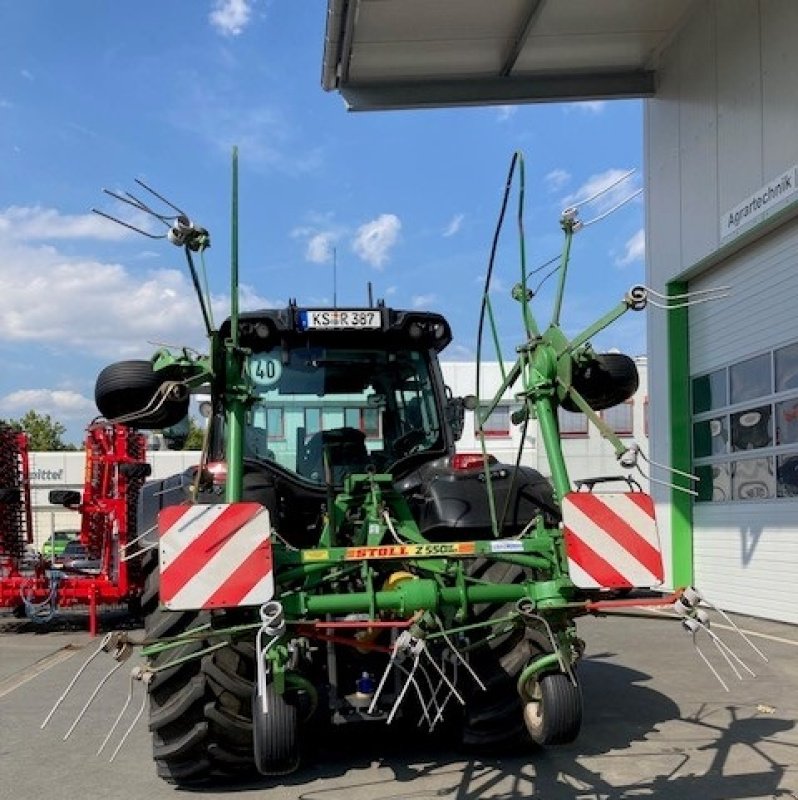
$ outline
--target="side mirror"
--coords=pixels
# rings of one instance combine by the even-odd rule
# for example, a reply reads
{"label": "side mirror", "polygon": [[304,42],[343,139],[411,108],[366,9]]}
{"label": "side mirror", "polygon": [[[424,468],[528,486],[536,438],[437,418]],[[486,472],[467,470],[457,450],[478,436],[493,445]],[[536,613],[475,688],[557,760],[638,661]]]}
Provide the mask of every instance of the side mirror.
{"label": "side mirror", "polygon": [[455,440],[459,440],[462,436],[465,422],[465,410],[474,410],[477,406],[477,398],[471,394],[464,397],[451,397],[447,400],[446,409],[446,413],[447,421],[451,430]]}
{"label": "side mirror", "polygon": [[53,505],[59,505],[70,508],[71,507],[78,506],[81,502],[81,494],[79,491],[71,490],[51,490],[48,495],[49,502]]}
{"label": "side mirror", "polygon": [[173,450],[179,450],[183,448],[187,440],[190,428],[189,425],[189,417],[185,416],[184,418],[174,425],[161,430],[168,449]]}

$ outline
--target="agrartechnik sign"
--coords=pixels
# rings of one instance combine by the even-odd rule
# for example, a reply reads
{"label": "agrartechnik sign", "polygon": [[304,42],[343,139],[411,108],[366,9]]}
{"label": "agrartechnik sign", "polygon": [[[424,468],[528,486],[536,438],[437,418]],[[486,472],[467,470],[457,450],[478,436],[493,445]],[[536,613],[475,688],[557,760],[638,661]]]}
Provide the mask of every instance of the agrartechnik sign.
{"label": "agrartechnik sign", "polygon": [[798,192],[798,165],[794,165],[756,191],[735,207],[721,215],[720,222],[720,238],[724,239],[734,235],[748,223],[763,218],[770,209]]}

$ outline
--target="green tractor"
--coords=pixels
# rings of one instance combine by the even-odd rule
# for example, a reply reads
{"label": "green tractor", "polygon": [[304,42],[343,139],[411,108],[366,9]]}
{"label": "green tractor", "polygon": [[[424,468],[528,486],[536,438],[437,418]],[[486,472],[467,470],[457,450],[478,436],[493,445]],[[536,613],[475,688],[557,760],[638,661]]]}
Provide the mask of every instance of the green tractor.
{"label": "green tractor", "polygon": [[[250,770],[278,776],[297,769],[309,733],[344,724],[385,724],[401,717],[430,731],[445,729],[467,746],[494,749],[525,736],[541,746],[571,742],[581,729],[582,703],[577,666],[584,647],[574,623],[602,590],[640,585],[634,576],[615,574],[577,587],[569,572],[578,561],[580,576],[591,569],[579,553],[578,536],[563,523],[563,509],[573,493],[562,456],[556,414],[559,403],[585,411],[624,454],[627,450],[605,427],[594,411],[628,399],[638,386],[634,362],[625,356],[592,353],[587,338],[630,308],[640,307],[640,298],[629,298],[585,335],[568,343],[556,320],[541,334],[531,314],[525,274],[514,294],[522,306],[527,336],[492,405],[476,410],[480,424],[509,387],[516,386],[522,426],[537,417],[552,469],[552,482],[522,463],[500,464],[488,454],[457,454],[466,408],[476,408],[475,397],[455,398],[444,384],[438,358],[453,337],[448,322],[439,314],[391,309],[380,303],[363,308],[308,308],[291,301],[284,309],[240,313],[234,221],[231,315],[216,329],[192,257],[209,247],[209,235],[176,209],[168,238],[184,248],[209,335],[210,353],[158,351],[151,360],[119,362],[104,369],[95,385],[98,409],[110,420],[144,428],[169,428],[185,419],[191,392],[205,394],[208,423],[201,466],[187,473],[147,484],[140,495],[138,531],[156,530],[139,542],[146,586],[142,599],[150,728],[158,774],[173,783],[190,784]],[[564,217],[567,244],[575,227]],[[651,584],[662,577],[650,562]],[[234,220],[237,169],[234,156]]]}

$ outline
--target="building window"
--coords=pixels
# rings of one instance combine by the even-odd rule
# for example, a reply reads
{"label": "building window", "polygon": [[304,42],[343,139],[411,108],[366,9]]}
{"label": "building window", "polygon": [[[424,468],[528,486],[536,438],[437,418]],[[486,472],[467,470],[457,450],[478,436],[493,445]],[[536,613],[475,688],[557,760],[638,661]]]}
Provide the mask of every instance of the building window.
{"label": "building window", "polygon": [[573,412],[560,407],[558,409],[558,419],[560,434],[566,437],[587,436],[588,432],[588,420],[585,414],[581,412]]}
{"label": "building window", "polygon": [[717,371],[692,378],[692,435],[694,470],[700,479],[698,500],[703,502],[758,501],[798,496],[798,342],[739,361]]}
{"label": "building window", "polygon": [[367,439],[381,439],[380,420],[379,408],[365,407],[358,408],[350,407],[344,409],[345,426],[354,428],[361,431],[365,434]]}
{"label": "building window", "polygon": [[693,379],[693,413],[701,413],[727,405],[727,379],[726,370],[722,369]]}
{"label": "building window", "polygon": [[633,399],[610,408],[601,411],[601,419],[619,436],[629,436],[633,434],[634,425],[633,421],[634,413],[634,406]]}
{"label": "building window", "polygon": [[772,392],[771,361],[770,353],[766,353],[729,366],[730,403],[735,404],[766,396]]}
{"label": "building window", "polygon": [[[510,437],[510,406],[500,405],[493,409],[487,418],[482,421],[481,429],[482,434],[487,437]],[[483,415],[487,410],[487,406],[482,406],[479,411],[479,416],[481,420]],[[476,432],[478,436],[480,432],[479,421],[477,419]]]}
{"label": "building window", "polygon": [[268,440],[272,441],[277,440],[282,440],[285,438],[284,421],[284,411],[282,407],[270,407],[266,409],[267,431]]}
{"label": "building window", "polygon": [[322,409],[318,407],[306,407],[304,410],[304,419],[305,437],[306,441],[313,435],[322,430]]}

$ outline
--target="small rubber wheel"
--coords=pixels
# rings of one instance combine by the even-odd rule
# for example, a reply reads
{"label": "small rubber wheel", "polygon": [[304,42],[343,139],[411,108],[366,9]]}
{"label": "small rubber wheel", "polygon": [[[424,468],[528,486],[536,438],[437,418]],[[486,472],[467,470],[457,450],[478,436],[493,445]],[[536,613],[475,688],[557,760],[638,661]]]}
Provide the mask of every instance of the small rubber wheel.
{"label": "small rubber wheel", "polygon": [[[153,405],[153,400],[165,381],[174,376],[154,371],[151,362],[142,360],[115,362],[103,369],[98,375],[95,386],[95,402],[99,410],[106,418],[111,419],[137,414],[136,418],[128,423],[134,428],[153,429],[165,428],[176,424],[187,416],[189,404],[189,396],[187,390],[184,395],[169,398]],[[145,413],[140,413],[145,409],[151,409]]]}
{"label": "small rubber wheel", "polygon": [[253,691],[252,704],[253,731],[255,766],[262,775],[283,775],[292,773],[298,768],[300,759],[299,748],[297,708],[286,700],[285,696],[277,693],[272,684],[266,687],[268,710],[264,713],[260,697]]}
{"label": "small rubber wheel", "polygon": [[[592,409],[598,411],[610,408],[624,402],[633,396],[639,385],[639,374],[634,360],[625,354],[617,353],[596,354],[594,359],[586,364],[575,367],[572,377],[573,388],[583,397]],[[568,394],[560,398],[560,405],[565,409],[572,412],[580,412],[579,408]]]}
{"label": "small rubber wheel", "polygon": [[543,746],[564,744],[574,741],[580,731],[582,719],[582,695],[578,683],[574,684],[569,676],[562,673],[550,673],[529,684],[529,695],[524,706],[524,722],[531,739],[536,743]]}

